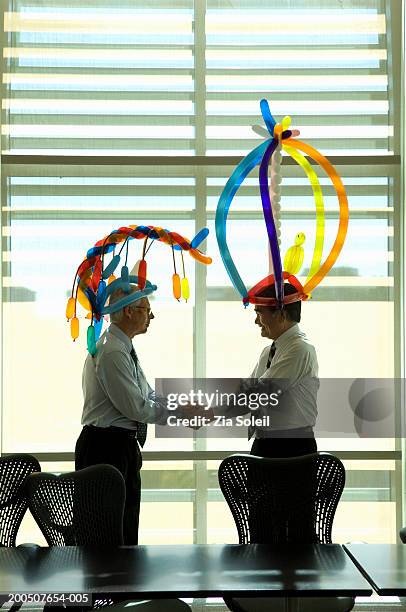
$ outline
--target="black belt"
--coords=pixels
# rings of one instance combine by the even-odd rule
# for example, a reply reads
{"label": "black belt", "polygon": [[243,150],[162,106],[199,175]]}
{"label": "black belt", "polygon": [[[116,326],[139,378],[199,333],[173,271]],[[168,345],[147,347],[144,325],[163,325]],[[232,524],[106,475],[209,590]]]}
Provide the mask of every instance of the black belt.
{"label": "black belt", "polygon": [[96,433],[110,433],[114,434],[123,435],[129,438],[137,439],[137,434],[136,430],[126,428],[111,426],[103,428],[101,427],[97,427],[93,425],[85,425],[84,428]]}

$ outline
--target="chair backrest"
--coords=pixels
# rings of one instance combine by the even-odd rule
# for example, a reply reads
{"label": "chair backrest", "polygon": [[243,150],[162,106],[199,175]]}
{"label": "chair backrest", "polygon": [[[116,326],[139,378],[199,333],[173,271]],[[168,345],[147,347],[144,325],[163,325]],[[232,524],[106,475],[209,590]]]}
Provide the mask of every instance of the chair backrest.
{"label": "chair backrest", "polygon": [[28,454],[15,454],[1,457],[0,458],[0,546],[4,546],[8,547],[15,546],[17,533],[28,506],[28,501],[25,489],[25,483],[28,475],[34,472],[40,472],[41,468],[39,463],[36,458]]}
{"label": "chair backrest", "polygon": [[245,455],[234,455],[224,459],[219,468],[219,483],[224,496],[229,506],[236,524],[240,543],[331,543],[332,526],[335,512],[345,484],[345,468],[338,458],[327,453],[316,453],[299,457],[279,459],[271,459]]}
{"label": "chair backrest", "polygon": [[74,472],[57,475],[48,473],[34,474],[27,480],[29,507],[48,544],[52,546],[117,545],[123,544],[123,518],[125,495],[125,485],[123,477],[117,469],[110,465],[100,464]]}

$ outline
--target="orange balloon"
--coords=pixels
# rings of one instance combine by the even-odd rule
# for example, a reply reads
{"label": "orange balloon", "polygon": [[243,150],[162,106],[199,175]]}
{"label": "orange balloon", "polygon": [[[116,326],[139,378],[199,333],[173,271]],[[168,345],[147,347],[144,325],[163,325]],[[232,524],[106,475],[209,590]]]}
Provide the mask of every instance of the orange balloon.
{"label": "orange balloon", "polygon": [[189,251],[190,255],[196,260],[202,263],[209,264],[213,263],[212,262],[212,258],[207,256],[206,256],[197,249],[195,249],[191,248]]}
{"label": "orange balloon", "polygon": [[305,293],[307,294],[312,292],[330,270],[336,261],[342,249],[346,236],[348,228],[349,214],[348,202],[345,189],[340,177],[335,169],[330,163],[319,151],[307,144],[301,141],[295,140],[288,138],[283,143],[305,153],[320,165],[325,171],[331,180],[337,194],[340,210],[339,225],[335,241],[329,254],[324,262],[319,269],[303,287]]}
{"label": "orange balloon", "polygon": [[176,299],[179,300],[181,296],[181,283],[179,275],[175,272],[172,277],[173,285],[173,294]]}
{"label": "orange balloon", "polygon": [[79,321],[77,317],[73,317],[71,320],[71,336],[74,341],[78,338],[79,334]]}
{"label": "orange balloon", "polygon": [[76,301],[74,297],[70,297],[68,300],[66,308],[66,317],[68,321],[74,317],[76,309]]}

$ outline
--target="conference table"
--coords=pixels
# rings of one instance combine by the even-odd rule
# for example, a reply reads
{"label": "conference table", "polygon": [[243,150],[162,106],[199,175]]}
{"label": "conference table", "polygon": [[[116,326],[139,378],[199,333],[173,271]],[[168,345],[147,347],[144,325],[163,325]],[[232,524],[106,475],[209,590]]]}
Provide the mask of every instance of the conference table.
{"label": "conference table", "polygon": [[406,544],[347,544],[343,546],[347,553],[361,572],[370,583],[378,594],[382,596],[406,596]]}
{"label": "conference table", "polygon": [[123,595],[127,598],[154,598],[244,596],[248,597],[263,596],[294,597],[301,596],[370,596],[373,590],[340,545],[330,544],[318,544],[306,546],[271,546],[259,544],[242,545],[146,545],[111,548],[75,547],[34,547],[0,548],[0,592],[5,598],[10,593],[36,594],[51,593],[87,593],[93,595]]}

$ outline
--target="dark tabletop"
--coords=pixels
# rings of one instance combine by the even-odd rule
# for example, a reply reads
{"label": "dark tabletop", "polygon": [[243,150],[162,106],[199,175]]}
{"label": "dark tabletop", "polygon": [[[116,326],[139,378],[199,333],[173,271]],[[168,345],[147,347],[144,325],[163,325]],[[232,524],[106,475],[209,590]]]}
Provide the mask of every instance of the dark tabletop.
{"label": "dark tabletop", "polygon": [[227,595],[335,595],[340,596],[370,595],[372,590],[340,545],[314,545],[306,548],[293,546],[280,548],[262,545],[182,545],[100,548],[62,547],[29,549],[19,548],[0,548],[0,593],[15,592],[79,592],[128,594],[132,596],[155,597],[186,596],[203,597]]}
{"label": "dark tabletop", "polygon": [[348,544],[343,547],[351,558],[379,595],[385,596],[396,595],[406,595],[406,545],[402,544]]}

